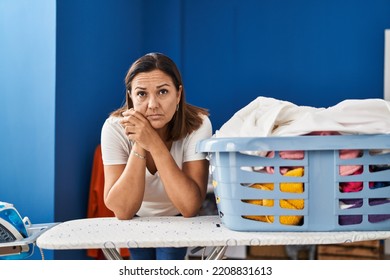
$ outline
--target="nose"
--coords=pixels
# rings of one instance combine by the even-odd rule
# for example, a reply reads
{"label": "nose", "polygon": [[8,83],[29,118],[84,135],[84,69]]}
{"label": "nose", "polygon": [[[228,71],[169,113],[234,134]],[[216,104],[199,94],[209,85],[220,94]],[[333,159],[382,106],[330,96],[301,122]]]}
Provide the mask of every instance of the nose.
{"label": "nose", "polygon": [[148,106],[149,109],[154,109],[158,108],[158,101],[156,97],[155,96],[151,96],[149,99]]}

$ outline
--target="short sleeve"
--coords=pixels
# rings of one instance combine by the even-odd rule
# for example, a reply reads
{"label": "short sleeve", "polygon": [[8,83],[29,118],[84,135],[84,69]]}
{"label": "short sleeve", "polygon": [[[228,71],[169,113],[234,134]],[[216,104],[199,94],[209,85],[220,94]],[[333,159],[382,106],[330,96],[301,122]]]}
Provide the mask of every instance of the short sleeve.
{"label": "short sleeve", "polygon": [[206,158],[207,154],[205,153],[200,153],[196,152],[196,147],[198,142],[205,139],[210,138],[212,135],[212,125],[210,120],[205,114],[203,117],[203,122],[201,126],[195,131],[194,130],[191,134],[186,137],[184,145],[184,149],[183,162],[199,160],[202,160]]}
{"label": "short sleeve", "polygon": [[130,153],[131,148],[131,144],[126,136],[122,127],[119,123],[119,118],[109,117],[103,125],[101,133],[101,144],[103,164],[105,165],[109,165],[126,164]]}

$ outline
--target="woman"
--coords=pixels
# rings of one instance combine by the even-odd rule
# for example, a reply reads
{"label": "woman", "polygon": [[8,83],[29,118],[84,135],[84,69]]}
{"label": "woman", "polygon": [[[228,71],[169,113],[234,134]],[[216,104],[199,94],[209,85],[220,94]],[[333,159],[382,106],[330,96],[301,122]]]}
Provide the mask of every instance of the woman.
{"label": "woman", "polygon": [[[174,62],[164,54],[152,53],[139,58],[130,68],[125,78],[126,92],[126,105],[112,113],[103,125],[101,139],[105,178],[104,197],[106,206],[113,211],[118,219],[130,219],[136,216],[154,216],[181,215],[185,217],[196,216],[206,195],[208,176],[208,163],[204,154],[196,153],[196,145],[200,140],[211,137],[212,129],[207,110],[186,103],[182,78]],[[132,259],[184,259],[186,252],[186,248],[140,248],[130,250]]]}

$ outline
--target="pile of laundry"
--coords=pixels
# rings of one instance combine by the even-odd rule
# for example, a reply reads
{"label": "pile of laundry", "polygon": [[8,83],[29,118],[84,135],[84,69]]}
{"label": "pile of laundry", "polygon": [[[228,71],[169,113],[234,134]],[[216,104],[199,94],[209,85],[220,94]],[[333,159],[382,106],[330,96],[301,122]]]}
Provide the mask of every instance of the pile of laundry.
{"label": "pile of laundry", "polygon": [[[214,137],[253,137],[319,135],[323,136],[357,134],[390,134],[390,102],[380,99],[361,99],[346,100],[327,108],[319,108],[304,106],[299,106],[289,102],[266,97],[259,97],[240,110],[215,133]],[[304,199],[281,199],[279,203],[281,208],[300,210],[304,208]],[[347,165],[339,167],[340,176],[350,176],[362,174],[364,166],[358,165]],[[343,193],[350,192],[360,192],[363,188],[363,182],[351,182],[340,182],[339,191]],[[300,193],[304,191],[303,183],[295,182],[280,183],[281,192]],[[356,199],[340,199],[340,209],[357,208],[363,206],[363,198]],[[285,176],[303,177],[304,172],[303,167],[283,167],[278,171]],[[362,215],[339,215],[339,225],[359,224],[362,220]],[[280,159],[304,159],[304,151],[278,151]],[[349,149],[339,151],[340,159],[351,159],[361,157],[363,151]],[[301,225],[303,216],[280,216],[280,224],[295,225]],[[273,199],[242,199],[243,202],[262,206],[273,207],[274,203]],[[243,218],[270,223],[274,223],[274,216],[247,215]],[[249,186],[258,189],[271,191],[275,188],[273,183],[256,183]],[[390,215],[369,215],[369,221],[373,223],[390,219]],[[373,198],[369,200],[369,205],[378,205],[390,202],[390,198]],[[390,168],[390,165],[370,165],[370,172],[379,172]],[[390,182],[369,182],[369,188],[390,187]],[[271,167],[265,166],[255,172],[264,172],[272,174],[276,171]],[[270,151],[264,156],[269,157],[274,157],[274,151]]]}
{"label": "pile of laundry", "polygon": [[289,102],[267,97],[259,97],[243,108],[235,113],[215,134],[216,137],[255,137],[278,136],[294,136],[303,135],[319,131],[333,131],[343,134],[390,134],[390,102],[380,99],[354,99],[342,101],[334,106],[326,108],[320,108],[305,106],[299,106]]}

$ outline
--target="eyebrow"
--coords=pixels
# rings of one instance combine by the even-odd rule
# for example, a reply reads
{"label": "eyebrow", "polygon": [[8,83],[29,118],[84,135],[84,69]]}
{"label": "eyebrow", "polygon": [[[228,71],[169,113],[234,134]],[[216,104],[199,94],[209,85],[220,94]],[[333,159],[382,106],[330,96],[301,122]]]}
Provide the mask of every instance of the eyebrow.
{"label": "eyebrow", "polygon": [[[162,84],[155,87],[158,89],[161,88],[165,86],[171,86],[167,83]],[[134,88],[134,90],[139,89],[144,90],[148,89],[145,87],[138,86]]]}
{"label": "eyebrow", "polygon": [[162,84],[156,87],[157,88],[161,88],[165,86],[171,86],[167,83],[163,83],[165,84]]}

